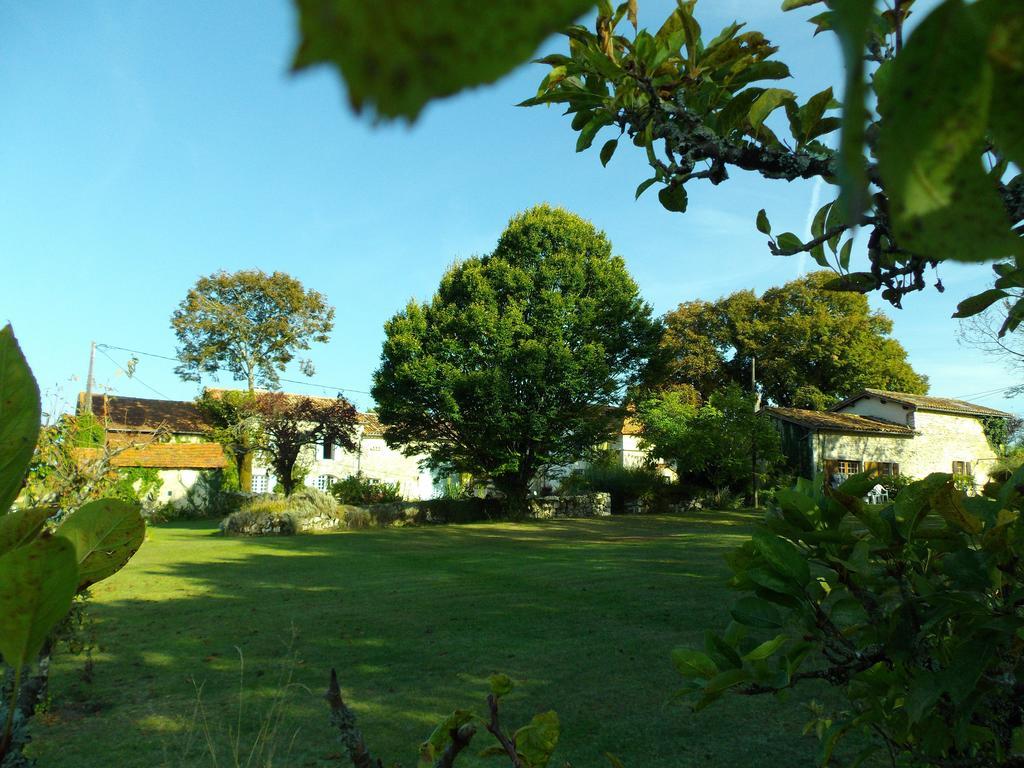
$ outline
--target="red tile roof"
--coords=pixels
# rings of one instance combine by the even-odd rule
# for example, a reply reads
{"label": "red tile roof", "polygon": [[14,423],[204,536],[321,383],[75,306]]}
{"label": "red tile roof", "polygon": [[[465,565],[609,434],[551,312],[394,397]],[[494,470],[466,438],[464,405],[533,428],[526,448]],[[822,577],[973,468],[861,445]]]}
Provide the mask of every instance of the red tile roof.
{"label": "red tile roof", "polygon": [[897,436],[913,436],[916,432],[909,427],[880,419],[853,414],[778,407],[768,407],[763,410],[773,417],[815,430],[830,432],[842,432]]}
{"label": "red tile roof", "polygon": [[[221,446],[216,443],[157,443],[125,449],[115,454],[111,459],[111,467],[143,467],[163,469],[219,469],[227,466],[227,460]],[[75,451],[76,457],[82,460],[94,460],[100,457],[102,448],[82,448]]]}

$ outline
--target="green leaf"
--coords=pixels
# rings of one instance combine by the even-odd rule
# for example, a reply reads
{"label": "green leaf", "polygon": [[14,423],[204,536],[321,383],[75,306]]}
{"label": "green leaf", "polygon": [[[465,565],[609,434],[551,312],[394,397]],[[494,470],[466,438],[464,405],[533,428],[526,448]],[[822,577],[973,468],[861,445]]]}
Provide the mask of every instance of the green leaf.
{"label": "green leaf", "polygon": [[349,102],[356,111],[372,106],[380,116],[415,119],[429,100],[454,94],[468,87],[490,83],[530,59],[542,41],[562,29],[593,7],[593,0],[553,0],[525,5],[515,0],[496,0],[481,4],[467,4],[459,0],[436,0],[428,4],[417,0],[393,0],[383,3],[354,0],[297,0],[300,41],[293,65],[296,70],[327,63],[338,69],[347,86]]}
{"label": "green leaf", "polygon": [[57,534],[74,544],[79,570],[79,590],[104,579],[121,569],[140,547],[145,537],[145,524],[136,505],[113,499],[102,499],[88,503],[68,516],[57,529]]}
{"label": "green leaf", "polygon": [[973,534],[981,533],[983,527],[981,520],[966,510],[962,502],[962,493],[954,486],[953,482],[949,481],[930,496],[929,501],[934,509],[948,524],[965,532]]}
{"label": "green leaf", "polygon": [[816,4],[825,1],[823,0],[784,0],[781,7],[783,11],[788,11],[799,8]]}
{"label": "green leaf", "polygon": [[512,679],[506,674],[500,673],[489,676],[489,684],[491,693],[496,697],[506,696],[513,690],[514,686]]}
{"label": "green leaf", "polygon": [[679,673],[685,677],[695,677],[710,678],[718,673],[718,668],[708,655],[699,651],[681,647],[674,649],[671,653],[671,658],[673,665]]}
{"label": "green leaf", "polygon": [[788,89],[768,88],[759,95],[750,108],[748,118],[752,127],[755,131],[762,126],[767,117],[777,108],[787,102],[795,99],[795,94]]}
{"label": "green leaf", "polygon": [[618,757],[611,753],[607,752],[603,752],[603,755],[609,763],[612,768],[625,768],[624,764]]}
{"label": "green leaf", "polygon": [[774,605],[755,597],[743,597],[736,601],[730,611],[732,618],[738,623],[748,627],[773,629],[781,627],[783,623],[779,611]]}
{"label": "green leaf", "polygon": [[596,135],[599,130],[609,124],[609,119],[606,113],[602,112],[587,122],[581,130],[576,145],[576,152],[580,152],[587,149],[591,146]]}
{"label": "green leaf", "polygon": [[853,243],[853,239],[848,239],[843,245],[839,254],[839,264],[842,270],[847,270],[849,267],[850,257]]}
{"label": "green leaf", "polygon": [[747,661],[758,661],[766,659],[773,655],[785,642],[787,638],[785,635],[778,635],[774,638],[766,641],[760,644],[741,658]]}
{"label": "green leaf", "polygon": [[0,557],[0,654],[8,665],[18,669],[35,658],[52,628],[66,615],[76,590],[78,577],[74,549],[68,541],[59,537],[43,537],[25,546],[14,548]]}
{"label": "green leaf", "polygon": [[750,680],[751,676],[750,672],[745,669],[731,669],[720,673],[711,679],[705,688],[705,695],[711,695],[716,694],[743,682]]}
{"label": "green leaf", "polygon": [[420,768],[430,768],[443,753],[451,741],[451,731],[457,729],[472,720],[474,716],[471,712],[463,710],[456,710],[437,726],[425,742],[420,745],[420,759],[419,764]]}
{"label": "green leaf", "polygon": [[993,304],[1008,296],[1005,291],[998,289],[990,289],[978,294],[970,297],[962,301],[958,304],[957,310],[953,315],[954,318],[961,318],[973,316],[983,311]]}
{"label": "green leaf", "polygon": [[1024,56],[1020,42],[1024,37],[1024,12],[1019,4],[1000,0],[982,0],[969,9],[983,22],[987,44],[987,57],[993,72],[993,98],[990,104],[989,126],[996,145],[1008,159],[1012,160],[1020,167],[1024,167],[1024,131],[1020,130],[1024,122]]}
{"label": "green leaf", "polygon": [[1012,233],[1009,220],[994,181],[985,172],[981,161],[994,76],[986,61],[987,41],[975,15],[959,0],[947,0],[921,21],[892,65],[891,82],[887,86],[879,144],[879,168],[889,196],[893,230],[901,247],[921,255],[963,261],[983,261],[1021,253],[1020,239]]}
{"label": "green leaf", "polygon": [[798,252],[803,246],[803,242],[799,237],[790,232],[786,232],[779,235],[776,240],[778,248],[783,251],[792,252]]}
{"label": "green leaf", "polygon": [[[848,222],[858,221],[867,204],[867,177],[864,151],[867,115],[864,54],[868,43],[871,20],[874,14],[875,0],[834,0],[827,22],[839,37],[846,73],[843,107],[843,119],[838,160],[838,180],[841,190],[839,202]],[[823,28],[816,17],[819,32]]]}
{"label": "green leaf", "polygon": [[6,512],[19,493],[32,457],[38,435],[41,414],[39,390],[29,367],[13,333],[12,326],[8,325],[0,331],[0,514]]}
{"label": "green leaf", "polygon": [[517,753],[526,761],[528,768],[544,768],[548,763],[553,752],[557,745],[560,734],[560,724],[557,712],[549,711],[534,716],[528,725],[521,728],[515,732],[514,737]]}
{"label": "green leaf", "polygon": [[611,139],[604,144],[600,152],[600,160],[603,166],[606,166],[612,157],[618,145],[618,139]]}
{"label": "green leaf", "polygon": [[39,534],[48,518],[54,514],[56,510],[51,508],[34,508],[30,509],[15,510],[5,515],[0,515],[0,555],[16,547],[25,545],[32,541]]}
{"label": "green leaf", "polygon": [[800,587],[804,587],[810,581],[810,572],[807,560],[804,554],[792,544],[777,536],[759,531],[753,535],[753,543],[756,550],[773,569]]}
{"label": "green leaf", "polygon": [[653,177],[646,180],[639,185],[638,186],[635,193],[635,199],[637,199],[651,186],[657,181],[657,177]]}
{"label": "green leaf", "polygon": [[676,184],[664,187],[659,191],[658,196],[659,200],[665,209],[674,212],[685,212],[687,208],[687,194],[683,184]]}
{"label": "green leaf", "polygon": [[765,209],[760,209],[757,215],[756,224],[757,231],[769,236],[771,235],[771,226],[766,213]]}

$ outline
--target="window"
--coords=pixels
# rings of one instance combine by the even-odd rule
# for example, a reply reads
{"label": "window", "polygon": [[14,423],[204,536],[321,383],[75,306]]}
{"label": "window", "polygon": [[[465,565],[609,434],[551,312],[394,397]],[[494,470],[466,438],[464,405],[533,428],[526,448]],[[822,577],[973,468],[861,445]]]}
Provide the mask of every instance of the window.
{"label": "window", "polygon": [[835,462],[835,472],[839,474],[848,475],[856,474],[862,471],[860,461],[844,459],[840,459]]}
{"label": "window", "polygon": [[337,480],[333,476],[327,475],[318,475],[313,486],[321,491],[328,492],[331,485]]}
{"label": "window", "polygon": [[958,475],[973,475],[971,462],[961,461],[952,461],[952,473]]}
{"label": "window", "polygon": [[881,476],[899,476],[899,464],[894,462],[879,462],[876,464],[877,470],[877,474]]}
{"label": "window", "polygon": [[251,489],[253,493],[258,493],[260,494],[269,492],[270,485],[269,476],[265,474],[259,475],[254,474],[252,477]]}
{"label": "window", "polygon": [[334,458],[334,446],[328,438],[322,445],[322,458],[326,460],[330,460]]}

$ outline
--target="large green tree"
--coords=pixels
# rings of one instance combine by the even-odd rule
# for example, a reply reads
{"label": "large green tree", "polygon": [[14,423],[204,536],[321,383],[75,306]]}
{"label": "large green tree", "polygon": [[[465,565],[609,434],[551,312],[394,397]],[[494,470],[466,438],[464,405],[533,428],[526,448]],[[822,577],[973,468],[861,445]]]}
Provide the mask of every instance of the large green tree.
{"label": "large green tree", "polygon": [[666,315],[665,349],[671,354],[670,375],[672,383],[693,385],[705,398],[727,381],[749,386],[752,362],[755,358],[759,391],[774,404],[821,409],[865,387],[925,394],[928,380],[913,370],[900,343],[890,336],[893,322],[884,313],[872,310],[863,294],[824,290],[824,286],[831,278],[828,272],[816,272],[758,295],[744,290],[713,302],[688,301]]}
{"label": "large green tree", "polygon": [[[266,273],[261,270],[244,270],[232,273],[221,271],[199,279],[172,315],[171,325],[178,339],[178,356],[181,362],[176,371],[184,380],[199,381],[203,374],[214,376],[224,368],[237,380],[245,381],[250,393],[258,386],[275,390],[279,385],[279,375],[294,358],[296,351],[309,349],[311,342],[326,343],[333,328],[334,310],[319,291],[305,289],[299,280],[283,272]],[[303,362],[303,372],[312,372],[311,365]]]}
{"label": "large green tree", "polygon": [[412,302],[385,325],[386,338],[373,389],[389,443],[429,457],[433,466],[448,471],[468,472],[490,480],[513,500],[525,498],[531,480],[544,468],[573,463],[607,436],[628,388],[640,381],[651,358],[657,355],[661,329],[610,242],[591,223],[567,211],[542,205],[513,217],[491,254],[457,263],[447,271],[430,303]]}

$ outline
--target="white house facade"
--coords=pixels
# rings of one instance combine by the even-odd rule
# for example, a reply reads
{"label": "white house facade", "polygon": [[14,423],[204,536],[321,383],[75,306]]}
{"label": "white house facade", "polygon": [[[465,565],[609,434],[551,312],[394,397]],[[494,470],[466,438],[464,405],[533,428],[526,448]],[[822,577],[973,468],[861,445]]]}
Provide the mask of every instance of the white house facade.
{"label": "white house facade", "polygon": [[[383,428],[373,413],[360,413],[354,437],[355,449],[349,450],[327,442],[307,447],[299,461],[308,471],[304,480],[305,484],[326,491],[332,483],[359,474],[365,478],[391,484],[398,484],[403,497],[410,500],[428,499],[433,496],[434,479],[430,471],[422,467],[425,456],[407,456],[400,451],[389,447],[383,438]],[[253,463],[253,492],[267,492],[272,490],[277,482],[268,466],[257,459]]]}

